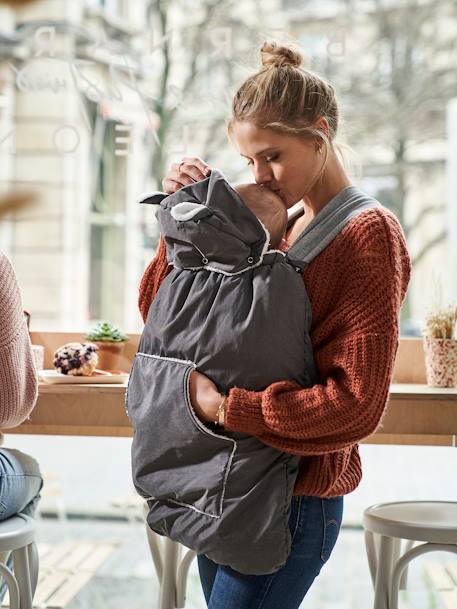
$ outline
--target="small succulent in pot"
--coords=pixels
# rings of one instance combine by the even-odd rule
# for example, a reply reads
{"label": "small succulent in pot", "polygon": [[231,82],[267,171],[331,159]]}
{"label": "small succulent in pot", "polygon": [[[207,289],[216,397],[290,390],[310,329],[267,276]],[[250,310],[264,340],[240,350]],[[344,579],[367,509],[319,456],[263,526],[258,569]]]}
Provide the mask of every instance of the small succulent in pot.
{"label": "small succulent in pot", "polygon": [[93,342],[101,342],[105,341],[110,342],[125,342],[130,339],[118,329],[115,325],[108,322],[99,322],[85,337]]}
{"label": "small succulent in pot", "polygon": [[85,338],[96,344],[98,348],[98,354],[99,360],[98,367],[103,370],[117,370],[119,367],[119,360],[125,344],[130,338],[124,334],[113,324],[104,321],[96,324],[96,326],[87,334]]}

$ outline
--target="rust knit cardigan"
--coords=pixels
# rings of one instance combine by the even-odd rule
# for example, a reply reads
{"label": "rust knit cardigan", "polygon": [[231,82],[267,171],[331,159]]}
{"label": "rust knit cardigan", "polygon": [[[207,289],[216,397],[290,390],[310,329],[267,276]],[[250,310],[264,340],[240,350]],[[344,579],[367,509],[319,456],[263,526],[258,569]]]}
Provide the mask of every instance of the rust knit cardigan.
{"label": "rust knit cardigan", "polygon": [[[379,425],[386,406],[398,343],[399,329],[399,312],[406,293],[411,271],[410,261],[402,229],[394,214],[384,207],[364,211],[352,220],[325,250],[317,256],[304,272],[304,283],[311,302],[313,314],[311,338],[320,381],[311,388],[303,388],[293,381],[275,382],[262,391],[252,391],[235,387],[230,389],[226,403],[225,429],[253,434],[266,444],[282,451],[303,456],[293,494],[326,497],[348,494],[358,486],[363,475],[357,442],[375,432]],[[156,254],[144,273],[140,286],[139,307],[144,321],[162,281],[173,267],[167,264],[164,240],[161,236]]]}

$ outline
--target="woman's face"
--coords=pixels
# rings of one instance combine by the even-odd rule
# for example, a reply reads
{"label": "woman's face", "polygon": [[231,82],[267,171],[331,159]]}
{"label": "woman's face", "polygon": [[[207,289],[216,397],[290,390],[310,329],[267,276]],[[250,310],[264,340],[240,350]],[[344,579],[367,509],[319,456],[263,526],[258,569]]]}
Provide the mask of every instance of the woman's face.
{"label": "woman's face", "polygon": [[288,209],[302,200],[311,190],[322,167],[323,155],[318,152],[315,141],[279,133],[271,129],[257,127],[254,123],[246,121],[237,121],[232,124],[231,131],[231,137],[241,156],[245,157],[252,170],[256,182],[266,186],[279,194]]}

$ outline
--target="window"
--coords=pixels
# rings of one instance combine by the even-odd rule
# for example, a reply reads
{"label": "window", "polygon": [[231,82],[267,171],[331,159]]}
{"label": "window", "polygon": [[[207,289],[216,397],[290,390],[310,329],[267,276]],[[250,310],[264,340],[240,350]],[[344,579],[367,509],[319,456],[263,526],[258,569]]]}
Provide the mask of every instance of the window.
{"label": "window", "polygon": [[[126,158],[115,154],[116,125],[112,120],[103,124],[101,153],[99,157],[93,148],[92,153],[94,174],[93,195],[91,207],[90,224],[89,317],[95,320],[109,319],[116,324],[124,325],[124,304],[122,287],[125,283],[126,263],[126,221],[125,214],[126,188]],[[115,299],[112,294],[118,294]]]}
{"label": "window", "polygon": [[[199,155],[235,180],[252,178],[227,140],[225,124],[234,87],[255,67],[260,40],[280,30],[301,43],[308,65],[335,85],[342,112],[340,139],[350,145],[357,161],[350,168],[354,180],[397,214],[404,228],[414,263],[413,280],[402,314],[402,332],[418,335],[434,281],[441,279],[445,300],[457,299],[455,191],[455,159],[457,79],[455,44],[452,26],[457,21],[456,6],[451,0],[395,5],[389,2],[283,2],[277,12],[259,13],[254,0],[239,10],[202,1],[191,13],[183,4],[136,2],[135,13],[139,26],[133,33],[80,14],[80,26],[100,40],[100,27],[107,28],[94,57],[87,41],[77,38],[74,27],[57,34],[74,51],[78,67],[55,58],[34,56],[33,33],[21,39],[23,59],[18,61],[14,43],[3,50],[0,108],[0,177],[4,185],[29,185],[42,195],[36,210],[14,216],[0,228],[3,246],[13,258],[35,329],[78,329],[101,317],[111,317],[131,331],[142,329],[135,302],[140,278],[157,245],[158,231],[151,209],[138,210],[134,198],[146,189],[161,189],[161,179],[168,165],[185,154]],[[90,0],[111,15],[125,16],[127,4],[121,0]],[[132,142],[127,156],[116,156],[116,140],[124,136]],[[124,292],[113,300],[108,294],[122,283]],[[129,125],[129,133],[118,133],[116,125]]]}

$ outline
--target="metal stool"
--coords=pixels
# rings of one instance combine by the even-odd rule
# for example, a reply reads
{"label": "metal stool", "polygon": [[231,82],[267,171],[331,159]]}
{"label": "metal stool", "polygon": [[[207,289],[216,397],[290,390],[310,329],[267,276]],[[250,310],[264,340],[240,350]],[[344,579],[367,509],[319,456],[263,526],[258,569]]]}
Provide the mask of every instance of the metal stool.
{"label": "metal stool", "polygon": [[[376,504],[367,508],[363,515],[363,526],[365,530],[365,542],[370,571],[374,587],[374,609],[398,609],[398,590],[406,588],[407,567],[410,561],[422,554],[433,551],[449,551],[457,554],[457,503],[441,501],[408,501]],[[408,540],[403,555],[401,549],[401,540]],[[422,545],[413,547],[415,541],[424,541]]]}
{"label": "metal stool", "polygon": [[0,574],[5,580],[8,587],[10,600],[10,609],[32,609],[32,601],[38,579],[38,555],[35,543],[35,523],[33,519],[23,514],[18,514],[0,523],[0,552],[12,552],[14,564],[14,573],[4,564],[0,562]]}

